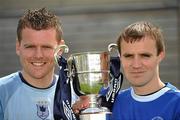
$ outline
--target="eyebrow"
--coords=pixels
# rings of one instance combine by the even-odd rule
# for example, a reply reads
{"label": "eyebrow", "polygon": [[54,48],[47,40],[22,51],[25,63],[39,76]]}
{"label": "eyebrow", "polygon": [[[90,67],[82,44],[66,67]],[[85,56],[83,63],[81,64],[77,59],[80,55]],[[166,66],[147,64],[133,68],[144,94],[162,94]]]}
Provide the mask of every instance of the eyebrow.
{"label": "eyebrow", "polygon": [[[138,55],[145,56],[152,56],[152,53],[146,52],[142,53],[138,54]],[[121,55],[125,56],[133,56],[135,54],[131,53],[125,53]]]}
{"label": "eyebrow", "polygon": [[152,56],[152,54],[150,53],[142,53],[139,55],[148,56]]}

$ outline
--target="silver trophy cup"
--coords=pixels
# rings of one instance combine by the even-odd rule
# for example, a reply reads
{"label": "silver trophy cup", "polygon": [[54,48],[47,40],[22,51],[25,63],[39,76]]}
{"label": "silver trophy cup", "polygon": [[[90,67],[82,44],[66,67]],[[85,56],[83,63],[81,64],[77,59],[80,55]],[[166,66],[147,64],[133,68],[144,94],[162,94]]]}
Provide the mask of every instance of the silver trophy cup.
{"label": "silver trophy cup", "polygon": [[[89,96],[90,100],[89,104],[91,105],[80,113],[80,120],[109,120],[110,118],[111,112],[105,107],[101,107],[98,103],[97,98],[98,100],[98,94],[101,88],[103,87],[107,87],[109,83],[110,60],[110,56],[109,52],[83,52],[81,53],[77,53],[69,55],[71,56],[67,59],[68,65],[69,77],[71,77],[76,76],[77,78],[75,82],[78,82],[78,88],[79,92],[85,95]],[[69,48],[65,45],[64,45],[57,48],[55,54],[56,61],[57,61],[58,51],[60,49],[64,49],[66,53],[68,49]],[[114,44],[110,44],[108,47],[109,51],[117,45]]]}

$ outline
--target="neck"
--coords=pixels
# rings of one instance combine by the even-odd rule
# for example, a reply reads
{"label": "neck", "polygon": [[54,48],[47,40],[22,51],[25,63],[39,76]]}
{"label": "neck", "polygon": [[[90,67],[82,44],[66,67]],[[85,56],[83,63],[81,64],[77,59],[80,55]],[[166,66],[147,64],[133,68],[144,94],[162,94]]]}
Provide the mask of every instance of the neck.
{"label": "neck", "polygon": [[53,80],[53,74],[50,74],[40,78],[37,78],[30,76],[23,71],[22,70],[22,75],[26,82],[31,85],[37,88],[47,88],[52,84]]}
{"label": "neck", "polygon": [[139,86],[137,87],[138,86],[133,86],[133,88],[136,94],[139,95],[146,95],[151,94],[163,88],[165,85],[159,78],[157,81],[156,79],[156,81],[152,83],[148,83],[148,84],[143,86]]}

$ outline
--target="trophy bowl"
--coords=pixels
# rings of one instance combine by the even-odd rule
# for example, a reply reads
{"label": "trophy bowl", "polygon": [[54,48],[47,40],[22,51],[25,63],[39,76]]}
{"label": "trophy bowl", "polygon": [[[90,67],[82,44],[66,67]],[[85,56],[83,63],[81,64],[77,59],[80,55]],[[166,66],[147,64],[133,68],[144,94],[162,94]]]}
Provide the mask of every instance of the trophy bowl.
{"label": "trophy bowl", "polygon": [[[98,94],[98,93],[102,86],[106,86],[108,84],[109,76],[109,58],[110,58],[108,53],[106,52],[84,52],[82,53],[78,53],[70,55],[72,56],[68,59],[68,63],[71,63],[74,62],[74,65],[75,69],[76,70],[72,71],[76,73],[73,73],[77,75],[80,89],[80,92],[87,95],[90,94]],[[72,66],[70,64],[68,65]],[[71,62],[69,61],[72,60]]]}

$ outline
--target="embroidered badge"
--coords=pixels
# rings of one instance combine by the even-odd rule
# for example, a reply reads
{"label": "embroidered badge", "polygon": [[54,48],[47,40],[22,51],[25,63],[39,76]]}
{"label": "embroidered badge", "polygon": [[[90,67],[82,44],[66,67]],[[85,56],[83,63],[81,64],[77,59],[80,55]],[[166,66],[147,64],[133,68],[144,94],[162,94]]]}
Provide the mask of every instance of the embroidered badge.
{"label": "embroidered badge", "polygon": [[159,116],[155,116],[157,117],[152,118],[152,120],[165,120],[161,117]]}
{"label": "embroidered badge", "polygon": [[40,101],[36,104],[37,108],[37,116],[43,120],[45,120],[49,115],[49,110],[48,105],[46,101]]}

